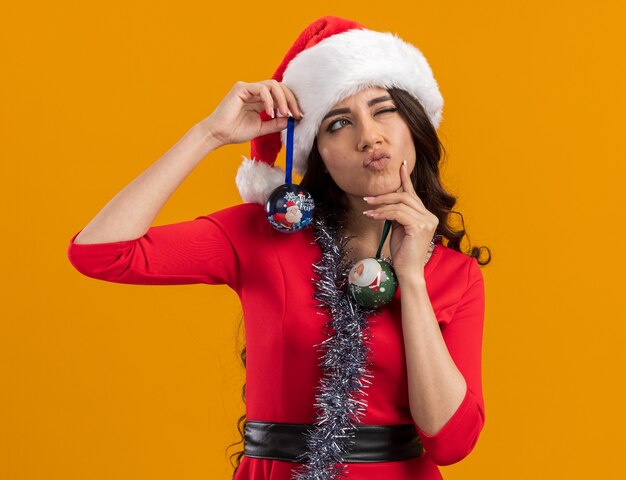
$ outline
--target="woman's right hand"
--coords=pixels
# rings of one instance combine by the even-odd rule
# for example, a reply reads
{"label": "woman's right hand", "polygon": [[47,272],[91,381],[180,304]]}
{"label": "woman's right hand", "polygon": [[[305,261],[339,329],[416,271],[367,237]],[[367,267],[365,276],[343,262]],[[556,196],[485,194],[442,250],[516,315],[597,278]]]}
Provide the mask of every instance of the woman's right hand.
{"label": "woman's right hand", "polygon": [[[287,127],[289,112],[291,111],[296,121],[302,118],[302,113],[293,92],[281,82],[271,79],[250,83],[238,81],[223,99],[213,113],[201,122],[212,136],[222,145],[243,143],[257,137],[283,130]],[[260,114],[264,110],[271,118],[275,108],[279,111],[282,117],[277,116],[267,121],[263,121]]]}

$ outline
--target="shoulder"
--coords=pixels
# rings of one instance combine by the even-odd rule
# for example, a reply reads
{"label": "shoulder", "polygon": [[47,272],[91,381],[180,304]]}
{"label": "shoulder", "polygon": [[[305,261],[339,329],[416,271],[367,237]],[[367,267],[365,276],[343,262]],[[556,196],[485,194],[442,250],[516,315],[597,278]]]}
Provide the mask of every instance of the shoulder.
{"label": "shoulder", "polygon": [[457,283],[469,286],[477,281],[483,280],[482,270],[480,268],[477,259],[466,254],[445,246],[439,242],[437,248],[441,257],[437,265],[437,269],[446,276],[457,279]]}
{"label": "shoulder", "polygon": [[206,220],[217,226],[219,230],[214,232],[219,238],[219,233],[223,234],[223,238],[228,240],[235,250],[244,255],[246,251],[255,249],[257,244],[262,238],[266,237],[267,229],[269,225],[262,205],[253,203],[245,203],[224,208],[209,214],[200,216],[195,219],[199,221]]}
{"label": "shoulder", "polygon": [[227,230],[231,230],[234,227],[241,229],[243,225],[244,227],[264,226],[267,222],[263,206],[255,203],[244,203],[221,209],[209,214],[197,217],[196,219],[206,219],[214,221],[221,227]]}

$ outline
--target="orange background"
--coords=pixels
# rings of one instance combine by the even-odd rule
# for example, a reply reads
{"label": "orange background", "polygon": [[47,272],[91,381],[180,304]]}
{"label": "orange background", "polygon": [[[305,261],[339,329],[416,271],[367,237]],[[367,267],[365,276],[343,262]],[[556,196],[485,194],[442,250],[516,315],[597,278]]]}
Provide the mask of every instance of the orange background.
{"label": "orange background", "polygon": [[[244,408],[240,393],[245,377],[239,357],[242,338],[239,298],[226,286],[133,286],[100,282],[80,275],[65,258],[68,241],[120,190],[168,150],[192,126],[210,114],[235,82],[269,79],[300,30],[319,16],[330,14],[354,19],[373,29],[396,32],[425,52],[446,100],[440,134],[448,153],[443,169],[445,184],[457,196],[472,244],[489,246],[494,260],[484,269],[486,300],[483,365],[486,424],[476,449],[461,463],[441,468],[445,479],[622,478],[626,473],[622,460],[624,415],[623,217],[625,77],[624,2],[525,2],[412,2],[387,4],[346,1],[339,4],[228,2],[226,7],[195,1],[31,2],[4,6],[0,27],[2,116],[0,120],[3,236],[2,315],[0,338],[0,476],[4,479],[228,479],[232,473],[225,447],[240,439],[235,425]],[[241,202],[234,180],[242,154],[249,154],[249,144],[229,145],[210,154],[175,193],[157,217],[155,225],[188,220]]]}

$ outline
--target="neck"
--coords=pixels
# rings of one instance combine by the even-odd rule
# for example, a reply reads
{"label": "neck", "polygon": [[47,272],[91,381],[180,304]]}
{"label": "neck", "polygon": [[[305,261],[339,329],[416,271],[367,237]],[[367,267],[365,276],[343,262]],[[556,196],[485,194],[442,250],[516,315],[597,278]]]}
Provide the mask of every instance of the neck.
{"label": "neck", "polygon": [[[347,214],[344,229],[344,235],[355,236],[361,242],[368,244],[373,244],[378,245],[381,239],[384,227],[384,220],[377,219],[373,219],[363,215],[362,211],[374,209],[362,197],[358,197],[347,195],[349,206],[349,210]],[[391,238],[389,234],[385,243],[387,244]]]}

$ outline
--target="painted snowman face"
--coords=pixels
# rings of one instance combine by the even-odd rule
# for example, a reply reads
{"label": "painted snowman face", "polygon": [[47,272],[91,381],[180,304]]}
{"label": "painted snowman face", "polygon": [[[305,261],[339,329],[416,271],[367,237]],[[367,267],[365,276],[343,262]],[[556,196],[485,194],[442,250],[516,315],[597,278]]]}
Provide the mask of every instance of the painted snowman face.
{"label": "painted snowman face", "polygon": [[352,284],[363,287],[366,287],[372,284],[380,275],[384,274],[380,265],[374,258],[366,258],[357,262],[352,268],[349,274],[349,280]]}
{"label": "painted snowman face", "polygon": [[299,223],[302,217],[302,213],[298,207],[297,206],[294,206],[287,208],[286,217],[287,220],[292,223]]}

